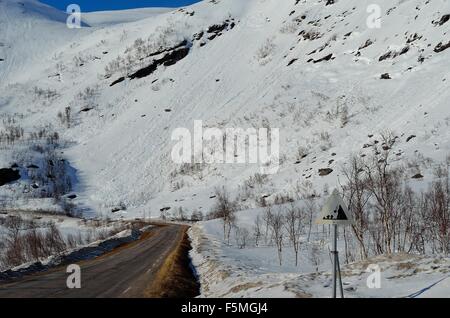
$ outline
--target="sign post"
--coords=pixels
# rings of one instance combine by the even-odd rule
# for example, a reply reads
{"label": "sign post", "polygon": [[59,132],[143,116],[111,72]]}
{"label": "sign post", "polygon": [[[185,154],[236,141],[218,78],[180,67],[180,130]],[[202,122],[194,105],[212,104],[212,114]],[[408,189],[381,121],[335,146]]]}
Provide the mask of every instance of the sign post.
{"label": "sign post", "polygon": [[339,281],[341,298],[344,298],[342,281],[341,276],[337,245],[338,227],[340,225],[349,225],[353,223],[350,217],[348,209],[338,191],[335,189],[332,194],[326,202],[320,213],[319,217],[316,221],[316,224],[327,224],[333,226],[332,247],[331,253],[332,253],[333,270],[332,274],[333,286],[332,297],[336,299],[337,293],[337,277]]}

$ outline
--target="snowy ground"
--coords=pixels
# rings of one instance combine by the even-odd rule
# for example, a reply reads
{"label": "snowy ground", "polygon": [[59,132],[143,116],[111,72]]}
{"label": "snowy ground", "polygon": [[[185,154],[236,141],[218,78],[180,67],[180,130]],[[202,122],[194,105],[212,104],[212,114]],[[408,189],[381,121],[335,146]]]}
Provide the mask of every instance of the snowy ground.
{"label": "snowy ground", "polygon": [[[256,248],[251,239],[246,248],[239,249],[234,242],[233,234],[230,240],[230,245],[223,242],[222,222],[216,220],[199,223],[191,228],[189,233],[192,241],[191,257],[200,277],[202,297],[332,297],[331,262],[329,254],[329,238],[325,239],[320,226],[315,226],[309,243],[303,235],[299,256],[299,265],[295,267],[294,254],[290,245],[286,242],[283,252],[283,265],[279,266],[276,248],[272,245],[262,244]],[[345,264],[342,241],[339,245],[344,296],[348,298],[367,297],[387,298],[396,297],[449,297],[450,269],[450,259],[446,257],[428,257],[404,254],[374,257],[364,261]],[[237,223],[250,229],[256,215],[261,214],[261,209],[238,212]],[[319,254],[318,270],[316,270],[315,260],[311,258],[311,249],[314,244],[323,244]],[[380,271],[380,288],[368,288],[374,285],[373,274],[376,265]]]}
{"label": "snowy ground", "polygon": [[[214,187],[226,185],[233,197],[239,197],[242,210],[254,208],[263,195],[269,204],[281,196],[298,199],[298,189],[309,183],[317,193],[340,186],[342,168],[352,155],[367,155],[380,139],[380,133],[388,130],[398,137],[392,150],[396,163],[407,165],[407,175],[423,174],[423,178],[409,180],[412,189],[422,189],[433,179],[432,170],[450,154],[449,59],[450,23],[444,19],[450,12],[449,0],[377,0],[381,13],[381,28],[369,28],[367,8],[373,1],[349,0],[327,5],[325,0],[230,0],[204,1],[186,8],[155,12],[147,17],[148,10],[132,11],[134,18],[125,13],[86,13],[84,28],[67,29],[65,14],[33,0],[0,0],[0,137],[0,168],[18,167],[22,179],[0,186],[1,207],[5,209],[34,209],[66,212],[68,205],[85,217],[114,218],[159,217],[162,209],[175,216],[180,207],[187,216],[199,210],[206,216],[214,203]],[[207,127],[280,128],[280,169],[257,184],[253,181],[260,168],[258,164],[223,164],[180,167],[171,160],[172,132],[181,126],[192,130],[194,120],[202,120]],[[230,258],[248,269],[233,271],[233,275],[265,275],[274,285],[263,292],[280,296],[293,294],[280,285],[280,277],[299,277],[296,269],[287,264],[279,269],[258,250],[232,251]],[[56,132],[58,140],[51,157],[61,164],[62,192],[53,200],[50,185],[56,178],[43,169],[55,163],[42,148]],[[160,65],[148,76],[133,78],[133,74],[162,58],[179,44],[189,53],[174,64]],[[209,253],[220,255],[228,250],[213,238],[218,236],[215,222],[209,222],[192,229],[213,236]],[[328,290],[305,289],[304,294],[327,295]],[[332,168],[330,175],[320,177],[318,169]],[[439,273],[427,275],[421,272],[418,276],[439,280]],[[403,296],[415,290],[406,288],[391,296]],[[10,133],[24,131],[10,143]],[[312,272],[306,261],[302,263],[304,273]],[[221,274],[221,266],[231,266],[228,261],[216,265]],[[355,294],[365,295],[359,286]]]}
{"label": "snowy ground", "polygon": [[[35,210],[27,211],[10,211],[7,213],[0,210],[0,272],[12,268],[18,269],[27,267],[29,265],[38,261],[45,265],[59,259],[60,255],[50,255],[39,259],[35,259],[30,255],[26,247],[20,249],[21,253],[25,256],[26,263],[15,265],[3,262],[3,254],[7,252],[7,243],[13,238],[10,234],[16,229],[7,225],[10,218],[20,218],[21,222],[17,226],[19,235],[27,239],[26,234],[33,230],[44,236],[48,233],[50,223],[54,224],[62,241],[66,244],[62,253],[67,254],[75,250],[88,246],[95,246],[102,241],[116,237],[130,236],[132,226],[130,222],[118,220],[81,219],[60,215],[56,212],[36,212]],[[47,241],[45,239],[35,244],[41,244],[45,248],[49,248]],[[16,251],[20,250],[17,247]]]}

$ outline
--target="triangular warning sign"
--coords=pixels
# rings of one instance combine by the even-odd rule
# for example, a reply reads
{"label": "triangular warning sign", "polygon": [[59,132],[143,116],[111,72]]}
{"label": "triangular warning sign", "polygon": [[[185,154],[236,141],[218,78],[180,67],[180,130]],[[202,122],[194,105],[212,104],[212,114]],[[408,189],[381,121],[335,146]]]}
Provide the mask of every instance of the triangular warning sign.
{"label": "triangular warning sign", "polygon": [[349,216],[348,208],[339,194],[338,190],[334,190],[332,194],[325,204],[321,211],[319,218],[316,221],[317,224],[338,224],[342,225],[351,224],[352,222]]}

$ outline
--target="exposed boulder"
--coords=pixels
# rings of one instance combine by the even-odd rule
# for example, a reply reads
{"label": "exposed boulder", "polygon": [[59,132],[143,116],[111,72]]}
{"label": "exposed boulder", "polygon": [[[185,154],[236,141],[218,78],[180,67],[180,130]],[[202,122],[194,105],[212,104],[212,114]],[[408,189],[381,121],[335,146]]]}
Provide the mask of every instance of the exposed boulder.
{"label": "exposed boulder", "polygon": [[439,53],[449,48],[450,46],[450,40],[447,44],[443,44],[441,41],[434,49],[434,51],[435,53]]}
{"label": "exposed boulder", "polygon": [[19,171],[9,168],[1,168],[0,171],[0,186],[2,186],[8,183],[19,180],[21,177]]}
{"label": "exposed boulder", "polygon": [[319,169],[319,176],[326,176],[332,173],[333,171],[333,169],[329,168],[322,168],[324,169]]}
{"label": "exposed boulder", "polygon": [[332,59],[333,58],[333,54],[329,54],[319,59],[313,61],[314,63],[318,63],[324,61],[328,61]]}
{"label": "exposed boulder", "polygon": [[432,23],[436,26],[441,26],[450,20],[450,14],[446,14],[444,15],[443,15],[439,21],[433,21]]}

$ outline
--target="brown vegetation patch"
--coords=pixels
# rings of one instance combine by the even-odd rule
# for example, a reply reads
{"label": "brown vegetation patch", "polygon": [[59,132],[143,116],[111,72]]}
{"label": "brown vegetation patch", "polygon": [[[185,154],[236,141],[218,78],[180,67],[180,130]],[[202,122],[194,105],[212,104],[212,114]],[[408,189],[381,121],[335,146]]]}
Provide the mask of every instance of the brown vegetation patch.
{"label": "brown vegetation patch", "polygon": [[246,290],[253,288],[260,287],[258,286],[264,285],[260,282],[248,282],[250,283],[246,283],[235,286],[234,287],[230,289],[229,293],[236,293],[241,291]]}
{"label": "brown vegetation patch", "polygon": [[146,290],[144,294],[146,297],[157,298],[193,298],[199,294],[199,285],[195,277],[190,268],[190,264],[189,251],[191,248],[187,232],[188,227],[186,225],[181,233],[182,237],[177,246],[166,259],[152,284]]}

